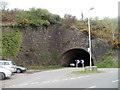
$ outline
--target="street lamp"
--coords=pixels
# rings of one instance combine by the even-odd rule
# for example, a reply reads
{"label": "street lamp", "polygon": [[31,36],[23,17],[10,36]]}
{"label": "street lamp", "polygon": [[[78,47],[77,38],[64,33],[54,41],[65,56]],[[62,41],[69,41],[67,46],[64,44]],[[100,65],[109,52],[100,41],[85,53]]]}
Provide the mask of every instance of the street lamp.
{"label": "street lamp", "polygon": [[91,65],[92,67],[91,55],[91,40],[90,27],[90,20],[89,15],[89,11],[95,9],[93,7],[89,9],[88,14],[88,25],[89,37],[89,48],[90,60],[90,72],[92,70]]}

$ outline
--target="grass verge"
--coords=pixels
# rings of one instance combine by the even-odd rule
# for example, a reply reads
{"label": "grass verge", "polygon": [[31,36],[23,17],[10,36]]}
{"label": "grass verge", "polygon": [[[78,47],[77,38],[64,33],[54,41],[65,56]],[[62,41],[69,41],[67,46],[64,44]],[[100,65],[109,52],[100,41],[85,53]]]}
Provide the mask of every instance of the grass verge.
{"label": "grass verge", "polygon": [[112,57],[107,57],[106,59],[96,64],[97,67],[100,68],[118,68],[118,62],[112,59]]}
{"label": "grass verge", "polygon": [[27,68],[31,70],[32,70],[36,69],[34,70],[38,70],[43,69],[41,70],[45,69],[47,70],[48,69],[54,69],[65,68],[62,66],[56,66],[44,67],[32,66],[28,67]]}
{"label": "grass verge", "polygon": [[102,73],[104,71],[97,70],[93,71],[91,71],[87,70],[89,71],[86,70],[82,71],[75,71],[70,74],[84,74],[97,73]]}

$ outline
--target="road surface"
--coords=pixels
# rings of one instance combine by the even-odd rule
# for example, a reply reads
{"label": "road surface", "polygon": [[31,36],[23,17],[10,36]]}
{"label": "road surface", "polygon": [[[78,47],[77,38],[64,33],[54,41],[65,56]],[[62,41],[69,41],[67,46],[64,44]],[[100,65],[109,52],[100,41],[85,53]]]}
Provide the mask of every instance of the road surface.
{"label": "road surface", "polygon": [[118,81],[119,83],[118,74],[118,70],[117,68],[113,68],[105,69],[103,68],[98,70],[106,71],[103,73],[91,74],[87,74],[75,75],[71,74],[71,72],[76,71],[82,70],[82,68],[64,68],[62,69],[50,70],[41,72],[37,72],[32,74],[20,74],[16,76],[13,75],[11,79],[6,80],[2,81],[0,81],[0,85],[2,82],[2,88],[118,88]]}

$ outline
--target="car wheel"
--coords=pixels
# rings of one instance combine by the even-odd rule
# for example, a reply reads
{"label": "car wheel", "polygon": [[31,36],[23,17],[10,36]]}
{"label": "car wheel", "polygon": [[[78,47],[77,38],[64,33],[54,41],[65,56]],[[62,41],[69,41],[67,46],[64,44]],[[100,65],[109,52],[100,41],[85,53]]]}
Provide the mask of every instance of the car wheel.
{"label": "car wheel", "polygon": [[20,73],[23,71],[21,69],[16,69],[18,70],[15,72]]}
{"label": "car wheel", "polygon": [[0,80],[4,80],[5,78],[5,74],[1,72],[0,73]]}

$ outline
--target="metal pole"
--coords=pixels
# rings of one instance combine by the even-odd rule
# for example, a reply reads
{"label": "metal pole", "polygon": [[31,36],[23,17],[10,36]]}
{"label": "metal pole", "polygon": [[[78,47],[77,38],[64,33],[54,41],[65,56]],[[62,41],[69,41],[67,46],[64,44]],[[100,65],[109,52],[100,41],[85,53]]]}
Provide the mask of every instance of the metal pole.
{"label": "metal pole", "polygon": [[89,37],[89,48],[90,60],[90,72],[92,70],[91,67],[92,66],[91,63],[92,65],[91,60],[91,40],[90,27],[90,23],[89,14],[89,10],[88,13],[88,25]]}

